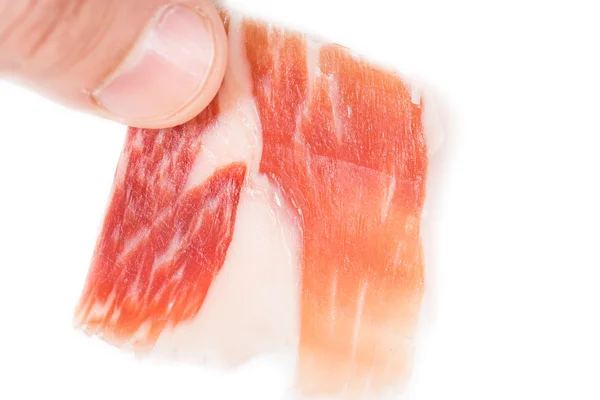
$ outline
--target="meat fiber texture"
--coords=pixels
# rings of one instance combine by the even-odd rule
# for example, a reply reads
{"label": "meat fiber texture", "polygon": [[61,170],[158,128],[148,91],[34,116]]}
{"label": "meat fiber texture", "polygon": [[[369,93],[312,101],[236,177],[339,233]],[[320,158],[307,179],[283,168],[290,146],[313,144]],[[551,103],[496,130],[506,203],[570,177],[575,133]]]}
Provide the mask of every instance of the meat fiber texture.
{"label": "meat fiber texture", "polygon": [[178,127],[156,130],[130,128],[115,175],[113,191],[76,316],[76,324],[86,332],[141,355],[157,355],[217,366],[234,366],[266,353],[290,353],[296,359],[296,393],[306,397],[362,399],[401,393],[410,375],[420,312],[426,284],[422,224],[429,160],[433,146],[427,123],[427,108],[416,89],[394,72],[372,64],[340,46],[324,44],[299,33],[223,11],[230,48],[228,69],[218,96],[201,115]]}

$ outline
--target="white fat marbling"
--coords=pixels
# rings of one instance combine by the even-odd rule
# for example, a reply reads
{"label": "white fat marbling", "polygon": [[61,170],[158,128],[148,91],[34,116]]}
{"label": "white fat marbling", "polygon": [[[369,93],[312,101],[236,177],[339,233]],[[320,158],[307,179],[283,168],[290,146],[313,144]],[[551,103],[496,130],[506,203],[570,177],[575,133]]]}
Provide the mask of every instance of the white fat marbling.
{"label": "white fat marbling", "polygon": [[294,353],[297,345],[299,316],[298,233],[294,231],[295,225],[286,210],[276,204],[274,191],[265,178],[257,178],[252,185],[245,188],[241,195],[233,238],[223,267],[212,284],[202,309],[194,320],[162,334],[154,349],[155,355],[197,363],[208,363],[212,365],[235,365],[257,355],[274,352]]}

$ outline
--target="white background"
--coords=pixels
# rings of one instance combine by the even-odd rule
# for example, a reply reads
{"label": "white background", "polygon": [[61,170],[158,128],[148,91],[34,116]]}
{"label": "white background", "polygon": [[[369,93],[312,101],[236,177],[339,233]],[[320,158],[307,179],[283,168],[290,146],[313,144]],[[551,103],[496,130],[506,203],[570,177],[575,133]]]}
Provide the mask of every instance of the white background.
{"label": "white background", "polygon": [[[433,89],[441,105],[446,141],[434,160],[430,193],[432,217],[427,241],[432,281],[427,330],[420,349],[409,393],[413,399],[600,399],[600,119],[599,14],[592,1],[541,2],[509,0],[501,1],[373,0],[355,3],[320,0],[240,0],[227,2],[348,46],[420,80]],[[231,399],[257,395],[266,400],[285,398],[291,381],[275,364],[260,360],[228,375],[187,366],[141,363],[103,343],[92,341],[72,329],[72,313],[81,289],[102,219],[125,130],[118,125],[65,110],[14,86],[0,85],[0,398],[45,398],[49,394],[86,399]]]}

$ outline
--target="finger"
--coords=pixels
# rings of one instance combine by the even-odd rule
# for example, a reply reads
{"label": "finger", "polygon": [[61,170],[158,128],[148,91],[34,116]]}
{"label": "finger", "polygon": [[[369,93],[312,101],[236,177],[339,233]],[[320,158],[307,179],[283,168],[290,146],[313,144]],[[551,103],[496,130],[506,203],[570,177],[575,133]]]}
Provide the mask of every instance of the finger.
{"label": "finger", "polygon": [[30,87],[58,102],[132,126],[154,128],[173,126],[185,122],[200,113],[210,102],[216,94],[224,76],[227,58],[227,39],[218,11],[210,0],[187,0],[179,1],[157,0],[0,0],[0,73]]}

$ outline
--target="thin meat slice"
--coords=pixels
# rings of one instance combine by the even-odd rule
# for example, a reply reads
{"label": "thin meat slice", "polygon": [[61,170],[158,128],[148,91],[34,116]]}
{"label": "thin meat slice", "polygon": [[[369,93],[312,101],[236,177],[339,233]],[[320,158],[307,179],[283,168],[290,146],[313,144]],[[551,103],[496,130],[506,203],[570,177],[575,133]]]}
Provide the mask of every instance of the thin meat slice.
{"label": "thin meat slice", "polygon": [[423,267],[419,229],[424,197],[427,162],[427,153],[421,118],[421,104],[413,104],[410,90],[398,77],[356,59],[338,46],[310,46],[302,36],[266,29],[262,24],[248,24],[245,31],[250,45],[247,50],[263,132],[263,154],[260,168],[283,193],[290,207],[295,209],[301,222],[303,252],[301,264],[302,277],[299,381],[307,392],[362,392],[369,385],[380,387],[396,382],[404,373],[423,288]]}
{"label": "thin meat slice", "polygon": [[[167,324],[175,325],[194,317],[200,309],[212,280],[223,264],[232,236],[241,189],[246,173],[246,165],[242,163],[231,164],[217,171],[200,185],[187,188],[186,183],[193,160],[201,144],[201,131],[179,128],[168,131],[132,131],[128,139],[112,200],[109,208],[77,315],[89,332],[99,333],[108,340],[117,343],[128,341],[135,345],[147,345],[156,340]],[[199,127],[206,124],[207,118],[200,118],[194,123]]]}
{"label": "thin meat slice", "polygon": [[342,395],[352,399],[384,394],[400,388],[410,374],[410,361],[424,287],[424,261],[420,231],[428,163],[428,147],[423,126],[424,104],[398,75],[360,59],[338,45],[322,45],[301,34],[223,12],[230,44],[229,65],[220,93],[204,113],[180,127],[160,130],[130,129],[115,179],[114,190],[77,315],[79,324],[89,333],[100,335],[116,345],[194,360],[236,363],[263,352],[282,351],[298,353],[298,390],[307,395]]}

